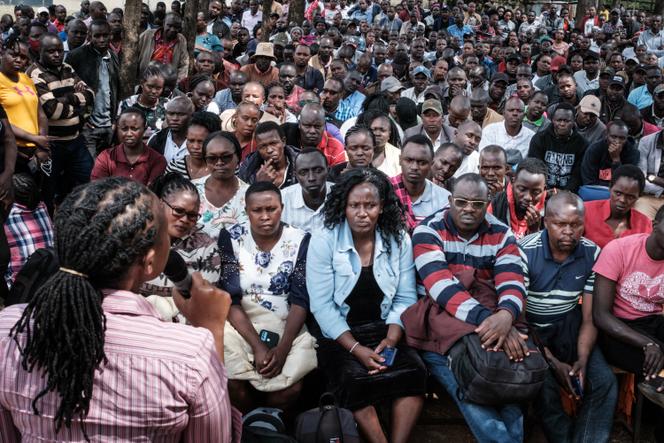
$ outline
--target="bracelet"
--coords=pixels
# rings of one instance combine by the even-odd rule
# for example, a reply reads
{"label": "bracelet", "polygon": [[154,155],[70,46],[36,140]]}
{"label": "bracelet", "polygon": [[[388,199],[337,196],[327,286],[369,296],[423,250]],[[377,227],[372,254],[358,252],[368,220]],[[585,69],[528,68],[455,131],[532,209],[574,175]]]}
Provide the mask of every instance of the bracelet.
{"label": "bracelet", "polygon": [[355,348],[359,345],[359,341],[356,341],[352,347],[350,348],[349,353],[352,354]]}
{"label": "bracelet", "polygon": [[643,351],[645,352],[649,346],[656,346],[658,348],[660,347],[659,344],[651,342],[650,342],[643,346]]}

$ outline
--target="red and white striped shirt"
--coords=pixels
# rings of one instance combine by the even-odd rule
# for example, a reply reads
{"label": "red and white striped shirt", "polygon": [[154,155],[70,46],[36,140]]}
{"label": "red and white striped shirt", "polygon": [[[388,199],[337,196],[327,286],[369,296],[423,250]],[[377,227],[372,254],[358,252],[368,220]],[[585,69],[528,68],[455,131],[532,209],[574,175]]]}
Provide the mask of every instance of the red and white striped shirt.
{"label": "red and white striped shirt", "polygon": [[[204,442],[224,442],[239,441],[239,428],[233,436],[233,422],[237,423],[236,413],[231,407],[227,389],[227,373],[216,352],[212,335],[207,329],[162,321],[154,308],[142,296],[126,291],[106,291],[102,306],[107,320],[104,349],[108,360],[96,373],[89,413],[85,421],[86,432],[92,441],[107,442],[177,442],[181,441]],[[36,403],[40,416],[33,414],[31,402],[46,383],[37,367],[31,374],[21,368],[19,350],[9,331],[20,317],[25,305],[15,305],[0,312],[0,443],[22,442],[85,441],[79,422],[73,419],[71,429],[64,427],[56,435],[53,418],[60,400],[58,393],[50,392]]]}

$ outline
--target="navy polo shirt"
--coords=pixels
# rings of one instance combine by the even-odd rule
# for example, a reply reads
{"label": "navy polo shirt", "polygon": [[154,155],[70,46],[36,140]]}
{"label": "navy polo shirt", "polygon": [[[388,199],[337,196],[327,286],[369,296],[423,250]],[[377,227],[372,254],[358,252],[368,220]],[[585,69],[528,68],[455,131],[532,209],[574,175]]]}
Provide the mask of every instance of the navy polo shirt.
{"label": "navy polo shirt", "polygon": [[547,230],[546,229],[525,237],[518,242],[522,263],[527,291],[526,308],[526,317],[528,321],[538,327],[545,327],[565,317],[566,314],[577,306],[583,293],[592,294],[594,285],[595,275],[592,269],[601,249],[593,242],[583,237],[571,255],[562,263],[555,262],[550,249]]}

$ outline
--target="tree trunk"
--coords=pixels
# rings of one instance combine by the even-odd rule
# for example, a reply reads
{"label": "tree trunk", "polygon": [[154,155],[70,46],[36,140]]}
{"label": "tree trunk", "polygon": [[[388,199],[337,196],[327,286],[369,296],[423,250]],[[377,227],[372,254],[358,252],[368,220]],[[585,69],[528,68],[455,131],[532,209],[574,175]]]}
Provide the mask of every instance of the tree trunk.
{"label": "tree trunk", "polygon": [[664,0],[656,0],[655,3],[655,9],[654,7],[655,14],[660,15],[664,15]]}
{"label": "tree trunk", "polygon": [[288,21],[297,23],[298,26],[300,26],[304,20],[304,16],[305,0],[291,0],[289,4],[289,12]]}
{"label": "tree trunk", "polygon": [[575,19],[576,27],[582,31],[583,31],[583,26],[581,26],[582,20],[586,13],[587,9],[591,7],[591,6],[595,6],[595,0],[579,0],[576,6],[576,12]]}
{"label": "tree trunk", "polygon": [[273,0],[263,0],[262,5],[262,25],[261,27],[262,31],[262,35],[261,42],[268,42],[271,30],[269,26],[270,16],[272,8]]}
{"label": "tree trunk", "polygon": [[137,60],[139,59],[138,48],[139,32],[142,0],[126,0],[125,4],[123,20],[124,34],[122,46],[122,61],[120,71],[121,98],[126,98],[133,94],[133,89],[137,82],[137,73],[138,75]]}
{"label": "tree trunk", "polygon": [[183,34],[187,40],[187,48],[189,55],[189,73],[193,73],[194,61],[194,55],[195,39],[197,34],[196,29],[196,16],[199,10],[200,12],[200,0],[187,0],[185,4],[183,19]]}

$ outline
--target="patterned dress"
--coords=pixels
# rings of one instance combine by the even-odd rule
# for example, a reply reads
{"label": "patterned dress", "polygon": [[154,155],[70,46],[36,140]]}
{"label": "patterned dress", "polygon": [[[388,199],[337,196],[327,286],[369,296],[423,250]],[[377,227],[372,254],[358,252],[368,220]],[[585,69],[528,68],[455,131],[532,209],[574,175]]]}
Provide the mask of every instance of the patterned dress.
{"label": "patterned dress", "polygon": [[205,183],[209,176],[207,176],[191,181],[196,187],[200,197],[201,202],[199,212],[201,216],[199,223],[202,227],[202,231],[208,234],[216,242],[219,236],[220,229],[229,228],[237,224],[248,223],[248,219],[245,209],[245,193],[249,186],[238,178],[239,187],[234,197],[229,200],[223,207],[217,207],[207,200],[205,189]]}

